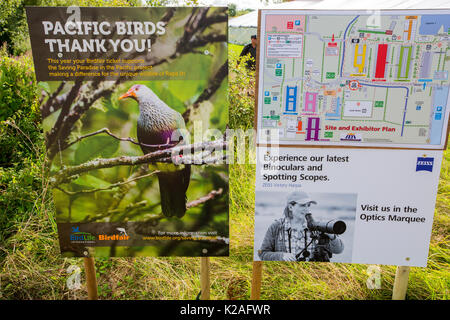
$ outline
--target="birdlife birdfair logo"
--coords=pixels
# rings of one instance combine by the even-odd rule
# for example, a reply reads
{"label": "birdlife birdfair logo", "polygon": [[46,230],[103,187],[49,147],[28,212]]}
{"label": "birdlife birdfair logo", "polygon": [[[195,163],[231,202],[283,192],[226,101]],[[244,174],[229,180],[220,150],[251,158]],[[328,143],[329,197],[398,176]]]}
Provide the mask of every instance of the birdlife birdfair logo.
{"label": "birdlife birdfair logo", "polygon": [[96,242],[96,237],[90,233],[80,231],[80,227],[78,226],[73,226],[71,227],[72,231],[70,235],[70,241],[73,243],[83,243],[87,244],[91,243],[91,244]]}
{"label": "birdlife birdfair logo", "polygon": [[127,233],[125,228],[120,227],[115,229],[119,232],[118,233],[108,234],[104,233],[96,235],[91,234],[93,233],[79,231],[81,230],[79,226],[72,226],[71,229],[70,239],[71,243],[93,244],[99,241],[126,241],[130,239],[130,237]]}
{"label": "birdlife birdfair logo", "polygon": [[119,234],[114,234],[110,235],[106,234],[99,234],[98,236],[98,240],[101,241],[126,241],[130,239],[130,237],[127,233],[125,229],[126,228],[116,228],[117,231],[119,231]]}

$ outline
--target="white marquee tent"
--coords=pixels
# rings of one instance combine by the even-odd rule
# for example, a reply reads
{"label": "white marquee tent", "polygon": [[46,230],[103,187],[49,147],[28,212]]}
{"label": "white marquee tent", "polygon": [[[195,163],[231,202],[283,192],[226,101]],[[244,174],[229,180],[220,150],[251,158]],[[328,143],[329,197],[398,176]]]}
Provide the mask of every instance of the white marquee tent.
{"label": "white marquee tent", "polygon": [[[263,9],[322,9],[326,10],[333,9],[345,9],[349,10],[356,9],[362,10],[393,9],[427,9],[450,8],[450,0],[385,0],[323,0],[307,1],[294,1],[274,4],[267,6],[261,8]],[[229,43],[244,45],[250,42],[250,36],[257,33],[258,11],[256,10],[246,14],[229,20]]]}

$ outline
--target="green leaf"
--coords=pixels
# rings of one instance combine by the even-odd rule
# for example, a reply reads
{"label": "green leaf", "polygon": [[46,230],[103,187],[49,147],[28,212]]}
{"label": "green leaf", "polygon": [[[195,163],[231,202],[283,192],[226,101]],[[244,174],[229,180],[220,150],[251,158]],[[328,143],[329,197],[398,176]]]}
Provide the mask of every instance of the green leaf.
{"label": "green leaf", "polygon": [[119,108],[118,99],[118,95],[116,92],[109,97],[104,99],[104,104],[108,109],[109,110],[114,109],[118,109]]}
{"label": "green leaf", "polygon": [[105,99],[101,99],[97,101],[92,105],[93,110],[94,109],[95,109],[99,110],[103,112],[107,112],[108,110],[108,109],[105,105],[103,101]]}
{"label": "green leaf", "polygon": [[91,175],[85,175],[72,182],[76,185],[85,187],[81,189],[88,189],[105,188],[109,186],[111,184],[104,180],[103,180]]}
{"label": "green leaf", "polygon": [[101,136],[94,136],[81,141],[78,148],[75,152],[75,163],[79,164],[98,157],[107,158],[112,156],[117,150],[119,146],[119,141],[111,137]]}
{"label": "green leaf", "polygon": [[207,81],[193,81],[170,81],[168,87],[170,92],[180,100],[190,103],[194,101],[202,92],[204,88],[208,84],[204,83]]}
{"label": "green leaf", "polygon": [[97,213],[99,208],[94,193],[82,195],[73,199],[71,210],[71,222],[78,222],[84,220],[87,216],[91,216],[96,213]]}
{"label": "green leaf", "polygon": [[48,93],[52,92],[51,91],[49,84],[46,82],[40,82],[39,81],[38,86],[44,90]]}
{"label": "green leaf", "polygon": [[183,102],[174,95],[172,91],[167,88],[168,86],[167,82],[154,82],[148,85],[148,87],[164,102],[170,107],[175,110],[181,113],[185,111],[185,106]]}

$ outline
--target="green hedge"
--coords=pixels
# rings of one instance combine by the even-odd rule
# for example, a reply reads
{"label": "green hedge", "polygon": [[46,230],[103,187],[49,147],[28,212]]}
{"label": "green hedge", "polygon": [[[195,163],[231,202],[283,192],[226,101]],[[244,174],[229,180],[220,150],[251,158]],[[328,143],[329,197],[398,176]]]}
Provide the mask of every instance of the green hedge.
{"label": "green hedge", "polygon": [[20,110],[26,116],[31,116],[34,118],[38,113],[37,85],[35,78],[32,59],[28,56],[14,57],[8,56],[5,46],[0,51],[0,99],[1,103],[0,114],[0,121],[5,120],[13,115]]}
{"label": "green hedge", "polygon": [[18,220],[27,219],[36,207],[35,201],[42,192],[42,167],[44,144],[40,123],[40,117],[38,93],[38,88],[35,79],[32,61],[29,56],[9,57],[4,46],[0,51],[0,166],[0,242],[15,231]]}

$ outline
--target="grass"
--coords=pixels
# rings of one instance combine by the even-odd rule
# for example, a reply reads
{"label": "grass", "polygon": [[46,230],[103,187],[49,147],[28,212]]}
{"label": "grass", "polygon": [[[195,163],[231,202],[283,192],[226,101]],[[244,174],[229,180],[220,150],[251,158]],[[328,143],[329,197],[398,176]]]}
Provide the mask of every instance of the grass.
{"label": "grass", "polygon": [[[83,270],[81,275],[81,289],[69,290],[66,282],[70,275],[67,270],[70,265],[75,265],[83,269],[82,259],[60,257],[56,232],[52,217],[53,209],[47,204],[48,209],[23,220],[18,227],[17,233],[8,239],[1,256],[1,293],[3,299],[83,299],[87,298]],[[367,265],[358,264],[296,263],[267,262],[263,264],[262,299],[390,299],[395,273],[395,266],[380,266],[382,281],[381,289],[367,289]],[[200,290],[200,258],[112,258],[96,260],[99,295],[100,299],[195,299]],[[211,299],[250,299],[253,249],[254,205],[254,184],[255,166],[248,164],[230,166],[230,237],[231,254],[229,258],[211,258]],[[443,163],[427,268],[411,268],[407,299],[449,299],[449,244],[448,237],[450,224],[449,209],[449,185],[448,181],[450,152],[446,151]]]}
{"label": "grass", "polygon": [[237,54],[240,54],[244,46],[234,44],[230,43],[228,43],[228,48],[229,52],[233,52]]}

